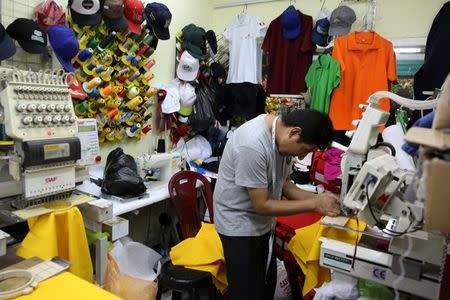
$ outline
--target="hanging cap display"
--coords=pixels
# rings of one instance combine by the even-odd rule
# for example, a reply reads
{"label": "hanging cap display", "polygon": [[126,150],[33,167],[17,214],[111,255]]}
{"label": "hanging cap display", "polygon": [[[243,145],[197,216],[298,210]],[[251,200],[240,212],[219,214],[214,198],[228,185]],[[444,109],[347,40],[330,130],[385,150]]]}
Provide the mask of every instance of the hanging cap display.
{"label": "hanging cap display", "polygon": [[74,68],[72,65],[72,59],[77,55],[79,48],[79,44],[74,32],[70,29],[62,25],[57,25],[49,28],[48,33],[49,41],[52,48],[57,58],[66,71],[74,72]]}
{"label": "hanging cap display", "polygon": [[2,24],[0,24],[0,61],[9,58],[15,54],[16,50],[16,48],[13,40],[10,38]]}
{"label": "hanging cap display", "polygon": [[84,26],[92,26],[99,25],[102,19],[101,17],[100,4],[100,0],[69,0],[69,4],[70,14],[74,23]]}
{"label": "hanging cap display", "polygon": [[165,4],[154,2],[146,5],[144,12],[144,17],[147,22],[147,26],[152,29],[157,38],[163,40],[168,40],[170,37],[169,27],[171,22],[172,16],[170,11]]}
{"label": "hanging cap display", "polygon": [[125,0],[124,3],[124,14],[128,21],[128,29],[129,31],[137,34],[140,35],[142,31],[141,25],[144,19],[143,15],[144,13],[144,7],[143,3],[139,0]]}
{"label": "hanging cap display", "polygon": [[350,32],[352,24],[356,21],[356,15],[354,11],[350,7],[346,6],[338,6],[332,13],[330,18],[330,22],[329,35],[334,36],[340,36],[348,34]]}
{"label": "hanging cap display", "polygon": [[112,30],[120,31],[128,28],[128,22],[124,15],[124,0],[105,0],[103,4],[101,12],[102,12],[103,19],[106,26]]}
{"label": "hanging cap display", "polygon": [[300,35],[301,29],[301,20],[300,16],[298,12],[294,6],[290,5],[282,14],[281,17],[281,21],[283,29],[283,36],[287,39],[291,40],[295,39]]}
{"label": "hanging cap display", "polygon": [[47,53],[47,34],[40,28],[36,22],[30,19],[19,18],[9,25],[6,30],[10,37],[16,40],[23,49],[27,52],[36,54],[41,53]]}
{"label": "hanging cap display", "polygon": [[202,59],[206,53],[205,41],[205,37],[206,33],[204,29],[193,24],[189,24],[182,29],[183,38],[182,43],[183,48],[187,50],[194,58]]}
{"label": "hanging cap display", "polygon": [[179,88],[180,100],[180,105],[179,114],[186,117],[187,116],[191,115],[193,110],[193,106],[196,100],[196,96],[195,89],[191,84],[187,83],[185,83]]}
{"label": "hanging cap display", "polygon": [[330,21],[326,18],[321,19],[317,20],[311,36],[312,42],[317,45],[324,47],[327,46],[328,42],[328,33],[330,25]]}
{"label": "hanging cap display", "polygon": [[198,74],[199,66],[199,60],[192,56],[188,51],[184,51],[181,56],[180,59],[177,69],[177,77],[182,80],[185,81],[192,81],[196,79]]}
{"label": "hanging cap display", "polygon": [[36,18],[36,21],[43,30],[47,32],[50,26],[59,25],[65,25],[65,13],[63,7],[58,4],[55,0],[46,0],[37,5],[34,10]]}

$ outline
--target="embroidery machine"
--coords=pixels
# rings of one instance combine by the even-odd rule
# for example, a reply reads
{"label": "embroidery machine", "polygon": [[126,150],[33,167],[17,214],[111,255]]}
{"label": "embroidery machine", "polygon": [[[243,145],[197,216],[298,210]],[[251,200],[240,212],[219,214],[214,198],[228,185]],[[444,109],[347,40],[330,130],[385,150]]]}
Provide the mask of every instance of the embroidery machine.
{"label": "embroidery machine", "polygon": [[66,83],[66,77],[64,71],[44,71],[36,72],[5,68],[0,68],[0,75],[0,228],[23,221],[25,217],[18,213],[30,207],[40,207],[42,211],[50,207],[55,200],[68,201],[73,205],[92,200],[92,198],[79,195],[72,195],[77,182],[81,182],[87,174],[86,166],[95,163],[95,159],[99,154],[96,122],[86,119],[78,121],[75,115],[70,91]]}
{"label": "embroidery machine", "polygon": [[[354,122],[357,130],[349,134],[354,136],[341,164],[342,173],[341,208],[349,216],[356,216],[368,224],[367,229],[363,232],[359,245],[344,243],[333,239],[321,238],[320,266],[335,270],[338,278],[353,277],[367,279],[390,287],[395,290],[430,299],[438,299],[442,270],[447,248],[447,239],[442,233],[426,231],[422,228],[426,201],[419,188],[417,199],[412,202],[406,201],[405,192],[409,185],[416,183],[413,172],[404,170],[399,167],[392,153],[384,151],[389,145],[377,143],[379,128],[386,123],[389,114],[378,107],[379,99],[387,97],[404,107],[423,110],[434,108],[440,100],[418,101],[403,98],[389,92],[377,92],[369,97],[368,104],[361,107],[364,111],[362,119]],[[324,218],[322,223],[344,230],[351,230],[345,227],[347,217],[340,217],[338,218]]]}

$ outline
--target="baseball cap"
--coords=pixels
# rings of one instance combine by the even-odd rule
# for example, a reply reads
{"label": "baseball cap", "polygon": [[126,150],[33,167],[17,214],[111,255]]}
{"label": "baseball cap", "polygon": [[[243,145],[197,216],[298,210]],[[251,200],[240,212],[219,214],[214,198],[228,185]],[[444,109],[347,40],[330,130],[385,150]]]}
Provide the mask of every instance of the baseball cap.
{"label": "baseball cap", "polygon": [[139,0],[125,0],[124,3],[124,14],[128,21],[128,27],[129,31],[137,34],[140,35],[142,31],[141,25],[143,21],[144,7],[143,3]]}
{"label": "baseball cap", "polygon": [[66,71],[74,72],[74,68],[72,64],[72,59],[77,55],[79,48],[78,41],[74,32],[70,29],[62,25],[57,25],[49,28],[48,32],[48,36],[50,44],[57,58]]}
{"label": "baseball cap", "polygon": [[168,40],[170,37],[169,28],[170,22],[171,24],[172,15],[170,11],[167,6],[161,3],[156,2],[152,2],[147,4],[144,11],[144,17],[147,22],[147,26],[152,29],[157,38],[163,40]]}
{"label": "baseball cap", "polygon": [[210,30],[206,32],[205,36],[208,43],[211,49],[214,54],[217,54],[217,47],[218,47],[216,35],[214,31],[212,30]]}
{"label": "baseball cap", "polygon": [[324,47],[327,46],[328,42],[328,33],[330,25],[330,21],[326,18],[321,19],[317,20],[311,36],[312,42],[317,45]]}
{"label": "baseball cap", "polygon": [[30,19],[18,18],[9,25],[6,30],[10,37],[16,40],[23,49],[27,52],[36,54],[39,53],[47,53],[47,34],[40,28],[36,22]]}
{"label": "baseball cap", "polygon": [[356,15],[354,11],[350,7],[346,6],[340,6],[333,10],[330,18],[330,22],[329,35],[334,36],[340,36],[348,34],[350,32],[352,24],[356,21]]}
{"label": "baseball cap", "polygon": [[42,2],[36,6],[34,10],[36,19],[36,21],[41,28],[47,33],[49,26],[60,25],[65,25],[65,13],[63,7],[54,0],[48,0]]}
{"label": "baseball cap", "polygon": [[74,23],[85,26],[91,26],[100,25],[101,21],[100,0],[69,0],[69,7],[71,16]]}
{"label": "baseball cap", "polygon": [[198,73],[199,67],[199,60],[192,56],[188,51],[184,51],[181,56],[179,62],[177,69],[177,77],[182,80],[185,81],[192,81],[196,79]]}
{"label": "baseball cap", "polygon": [[128,28],[128,22],[124,15],[124,0],[105,0],[102,7],[101,11],[105,25],[112,30],[120,31]]}
{"label": "baseball cap", "polygon": [[196,99],[195,87],[188,83],[184,83],[179,89],[180,99],[180,108],[178,112],[181,115],[186,117],[187,116],[191,115],[193,110],[193,104],[195,103]]}
{"label": "baseball cap", "polygon": [[8,58],[14,55],[16,51],[16,48],[14,42],[9,36],[4,27],[1,23],[0,26],[0,60],[3,60]]}
{"label": "baseball cap", "polygon": [[167,92],[166,93],[164,100],[161,104],[161,109],[163,113],[168,114],[178,112],[180,108],[180,96],[177,87],[173,85],[169,84],[164,84],[160,87]]}
{"label": "baseball cap", "polygon": [[205,37],[206,33],[204,29],[193,24],[189,24],[182,29],[183,38],[182,43],[183,48],[187,50],[194,58],[202,59],[206,53],[202,50],[205,49],[206,51],[205,44]]}
{"label": "baseball cap", "polygon": [[281,21],[283,29],[283,36],[287,39],[291,40],[295,39],[300,35],[301,29],[301,21],[299,13],[293,5],[291,5],[282,13],[281,17]]}

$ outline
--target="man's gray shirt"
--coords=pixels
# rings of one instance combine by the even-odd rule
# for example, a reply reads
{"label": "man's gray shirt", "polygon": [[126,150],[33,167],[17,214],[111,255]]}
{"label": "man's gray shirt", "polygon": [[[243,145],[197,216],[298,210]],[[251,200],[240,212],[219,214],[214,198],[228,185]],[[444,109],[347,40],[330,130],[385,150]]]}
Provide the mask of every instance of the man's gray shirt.
{"label": "man's gray shirt", "polygon": [[[260,115],[239,127],[227,142],[219,167],[219,173],[214,193],[214,220],[217,232],[229,236],[261,236],[269,231],[274,221],[274,217],[258,215],[255,211],[248,194],[247,188],[267,188],[269,192],[269,197],[279,199],[284,180],[290,171],[290,167],[285,167],[283,172],[283,156],[273,149],[271,133],[267,127],[265,115]],[[272,170],[274,166],[274,157],[276,161],[276,177],[275,191],[273,190],[272,175]]]}

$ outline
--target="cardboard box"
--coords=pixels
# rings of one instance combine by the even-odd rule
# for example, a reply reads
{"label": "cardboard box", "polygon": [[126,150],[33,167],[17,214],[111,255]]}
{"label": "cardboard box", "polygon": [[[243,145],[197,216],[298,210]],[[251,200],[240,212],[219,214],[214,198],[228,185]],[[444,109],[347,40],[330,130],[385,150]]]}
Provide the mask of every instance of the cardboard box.
{"label": "cardboard box", "polygon": [[431,160],[424,162],[425,192],[424,223],[425,230],[429,231],[432,230],[436,230],[446,234],[450,234],[450,162],[436,158],[431,159]]}

